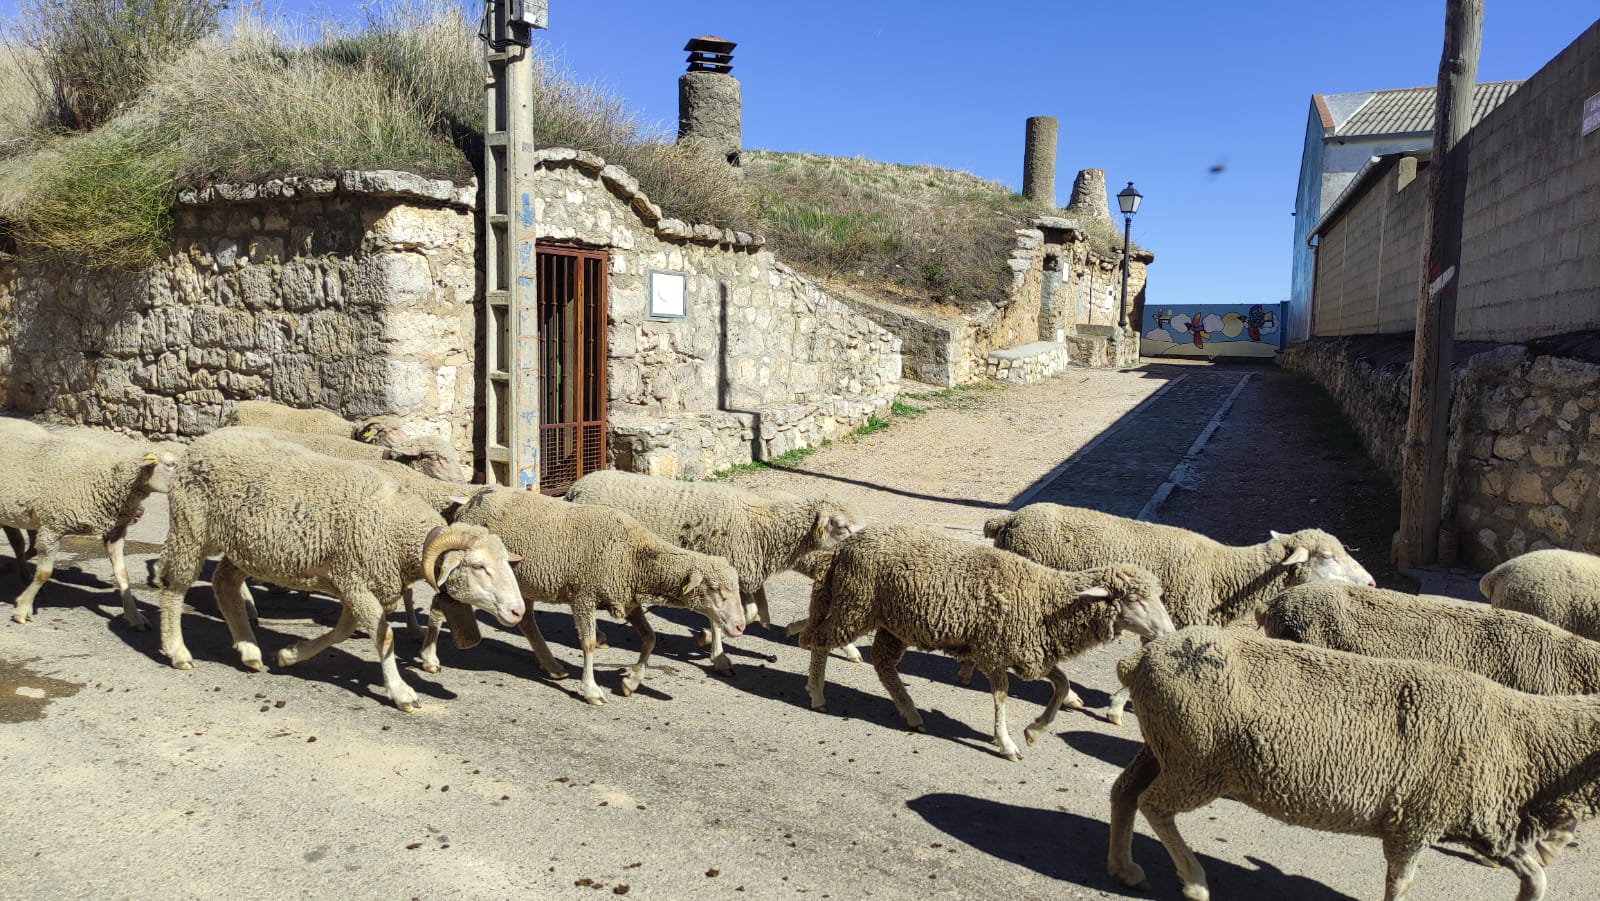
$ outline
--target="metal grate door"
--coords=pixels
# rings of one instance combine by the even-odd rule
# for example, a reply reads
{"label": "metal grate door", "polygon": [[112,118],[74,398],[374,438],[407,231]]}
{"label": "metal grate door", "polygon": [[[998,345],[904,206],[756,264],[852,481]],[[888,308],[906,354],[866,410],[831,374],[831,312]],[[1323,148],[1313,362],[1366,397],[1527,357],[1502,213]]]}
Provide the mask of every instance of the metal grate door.
{"label": "metal grate door", "polygon": [[581,476],[606,467],[607,252],[540,244],[537,257],[538,333],[540,376],[540,491],[552,495],[562,494]]}

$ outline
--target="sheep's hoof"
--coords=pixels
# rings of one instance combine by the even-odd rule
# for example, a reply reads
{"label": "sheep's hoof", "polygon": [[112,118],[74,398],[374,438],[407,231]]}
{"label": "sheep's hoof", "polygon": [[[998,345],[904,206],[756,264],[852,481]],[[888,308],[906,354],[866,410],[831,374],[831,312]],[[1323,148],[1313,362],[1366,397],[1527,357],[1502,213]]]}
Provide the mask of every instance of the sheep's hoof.
{"label": "sheep's hoof", "polygon": [[13,615],[12,621],[20,624],[24,624],[28,622],[32,619],[32,616],[26,614],[18,613]]}
{"label": "sheep's hoof", "polygon": [[552,671],[546,671],[545,675],[552,680],[559,680],[568,678],[569,674],[565,669],[557,669]]}
{"label": "sheep's hoof", "polygon": [[1122,725],[1123,720],[1123,716],[1121,712],[1108,712],[1106,715],[1107,722],[1112,725]]}
{"label": "sheep's hoof", "polygon": [[1069,709],[1083,709],[1085,705],[1083,701],[1078,696],[1074,695],[1064,701],[1064,706]]}
{"label": "sheep's hoof", "polygon": [[286,648],[279,651],[277,658],[277,662],[279,666],[284,667],[290,666],[298,662],[298,656],[290,648]]}
{"label": "sheep's hoof", "polygon": [[1038,734],[1034,729],[1030,728],[1024,731],[1025,744],[1030,747],[1034,745]]}
{"label": "sheep's hoof", "polygon": [[146,619],[142,616],[137,616],[133,618],[125,618],[128,626],[133,630],[143,632],[149,630],[149,625]]}
{"label": "sheep's hoof", "polygon": [[436,674],[442,672],[442,665],[435,663],[425,663],[420,666],[424,671],[432,674]]}
{"label": "sheep's hoof", "polygon": [[825,703],[821,705],[814,705],[810,708],[817,713],[826,714],[829,712]]}
{"label": "sheep's hoof", "polygon": [[1149,889],[1148,881],[1144,872],[1138,864],[1130,862],[1124,866],[1113,865],[1108,867],[1109,875],[1125,886],[1138,889]]}
{"label": "sheep's hoof", "polygon": [[592,706],[602,706],[605,702],[604,697],[596,695],[597,696],[585,696],[584,700]]}
{"label": "sheep's hoof", "polygon": [[926,734],[926,728],[924,724],[918,723],[908,726],[909,730],[915,733],[922,734]]}
{"label": "sheep's hoof", "polygon": [[864,662],[858,648],[853,645],[845,645],[841,650],[845,659],[850,662],[859,664]]}
{"label": "sheep's hoof", "polygon": [[193,670],[193,662],[186,660],[183,661],[173,661],[171,665],[174,668],[180,670]]}
{"label": "sheep's hoof", "polygon": [[414,701],[412,702],[403,702],[397,703],[398,709],[404,713],[414,713],[421,709],[421,705]]}
{"label": "sheep's hoof", "polygon": [[1184,898],[1188,901],[1210,901],[1209,889],[1204,886],[1189,885],[1184,887],[1182,893]]}
{"label": "sheep's hoof", "polygon": [[1020,753],[1016,751],[1007,752],[1002,750],[999,755],[1010,762],[1018,762],[1022,759]]}
{"label": "sheep's hoof", "polygon": [[244,667],[252,672],[262,672],[265,668],[263,662],[258,659],[253,660],[242,660],[241,662]]}

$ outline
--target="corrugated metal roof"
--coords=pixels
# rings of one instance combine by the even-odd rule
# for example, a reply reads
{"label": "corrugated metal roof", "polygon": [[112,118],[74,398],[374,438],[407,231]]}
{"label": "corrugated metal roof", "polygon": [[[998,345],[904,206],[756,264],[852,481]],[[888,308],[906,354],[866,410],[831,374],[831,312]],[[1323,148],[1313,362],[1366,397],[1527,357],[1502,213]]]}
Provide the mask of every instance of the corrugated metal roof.
{"label": "corrugated metal roof", "polygon": [[[1424,133],[1433,131],[1436,87],[1420,87],[1407,89],[1375,91],[1357,111],[1337,127],[1332,136],[1339,137],[1416,133]],[[1476,84],[1472,125],[1476,125],[1481,119],[1507,99],[1523,82],[1518,80]]]}

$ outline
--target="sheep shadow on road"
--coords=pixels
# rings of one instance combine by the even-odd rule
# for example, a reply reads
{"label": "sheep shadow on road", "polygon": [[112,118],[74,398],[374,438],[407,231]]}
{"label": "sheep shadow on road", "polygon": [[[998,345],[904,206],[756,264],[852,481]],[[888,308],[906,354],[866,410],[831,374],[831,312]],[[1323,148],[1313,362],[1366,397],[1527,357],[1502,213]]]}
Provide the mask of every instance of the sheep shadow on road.
{"label": "sheep shadow on road", "polygon": [[[1180,886],[1168,855],[1157,840],[1135,832],[1132,857],[1145,868],[1152,890],[1130,889],[1119,884],[1106,873],[1108,824],[1073,813],[1020,806],[954,793],[936,793],[909,800],[906,806],[938,829],[986,854],[1027,868],[1043,876],[1124,898],[1178,897]],[[1254,858],[1247,858],[1258,867],[1253,870],[1200,853],[1213,897],[1244,901],[1356,901],[1352,897],[1308,878],[1286,873]]]}
{"label": "sheep shadow on road", "polygon": [[1082,730],[1063,733],[1059,736],[1068,746],[1081,753],[1117,767],[1126,767],[1132,760],[1142,745],[1136,729],[1133,738],[1125,738],[1099,732]]}

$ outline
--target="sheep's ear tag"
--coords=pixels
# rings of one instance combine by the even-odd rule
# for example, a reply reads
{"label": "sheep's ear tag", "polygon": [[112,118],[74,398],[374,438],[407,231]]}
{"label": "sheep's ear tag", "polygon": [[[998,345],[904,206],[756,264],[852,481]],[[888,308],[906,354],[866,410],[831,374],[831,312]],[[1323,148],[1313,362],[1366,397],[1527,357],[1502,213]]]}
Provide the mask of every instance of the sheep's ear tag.
{"label": "sheep's ear tag", "polygon": [[142,462],[147,465],[157,463],[159,458],[153,453],[148,453],[143,457]]}
{"label": "sheep's ear tag", "polygon": [[698,572],[693,572],[686,580],[681,590],[683,594],[687,595],[699,587],[703,580],[702,575]]}
{"label": "sheep's ear tag", "polygon": [[1110,596],[1110,590],[1104,586],[1093,586],[1079,592],[1079,597],[1096,598],[1105,598]]}
{"label": "sheep's ear tag", "polygon": [[1295,547],[1289,555],[1284,560],[1282,565],[1289,566],[1302,563],[1308,560],[1310,555],[1308,549],[1304,547]]}

